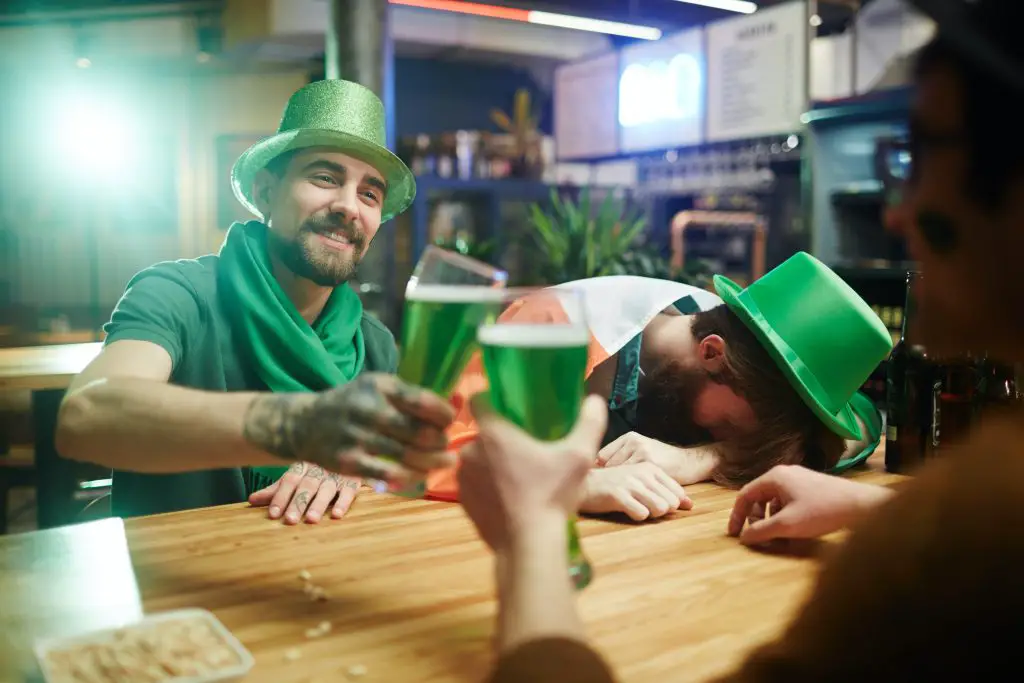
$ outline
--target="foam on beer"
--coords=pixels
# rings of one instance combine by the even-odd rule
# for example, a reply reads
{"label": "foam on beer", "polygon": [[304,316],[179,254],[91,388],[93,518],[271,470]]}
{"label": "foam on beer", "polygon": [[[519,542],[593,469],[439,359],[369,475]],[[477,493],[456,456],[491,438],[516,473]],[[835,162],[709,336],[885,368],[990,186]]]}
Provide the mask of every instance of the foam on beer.
{"label": "foam on beer", "polygon": [[513,324],[495,324],[482,326],[478,332],[478,340],[480,344],[491,346],[508,346],[522,348],[555,348],[585,346],[589,345],[589,331],[584,326],[565,324]]}
{"label": "foam on beer", "polygon": [[499,302],[505,297],[505,289],[468,285],[417,285],[406,293],[406,301],[419,301],[439,303],[482,303]]}

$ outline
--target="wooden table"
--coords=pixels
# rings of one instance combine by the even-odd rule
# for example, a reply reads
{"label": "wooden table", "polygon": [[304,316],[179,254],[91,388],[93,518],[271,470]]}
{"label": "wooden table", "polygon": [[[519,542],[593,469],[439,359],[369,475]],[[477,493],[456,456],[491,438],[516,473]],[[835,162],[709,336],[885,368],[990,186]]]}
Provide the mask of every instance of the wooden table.
{"label": "wooden table", "polygon": [[102,350],[102,342],[71,344],[0,349],[0,391],[31,390],[34,453],[37,472],[37,522],[41,528],[49,528],[68,523],[74,519],[75,508],[72,500],[77,487],[74,468],[61,460],[54,443],[58,412],[61,400],[72,379],[86,367]]}
{"label": "wooden table", "polygon": [[[305,683],[343,681],[350,666],[366,666],[365,683],[446,683],[479,681],[489,664],[494,606],[490,558],[457,505],[364,494],[344,521],[287,527],[242,504],[128,520],[125,525],[135,575],[147,613],[190,607],[211,609],[255,655],[256,666],[246,682]],[[580,605],[591,636],[628,683],[701,681],[736,664],[751,648],[779,633],[811,585],[818,563],[815,558],[770,555],[746,549],[723,533],[735,493],[710,485],[689,487],[696,509],[664,521],[635,525],[596,520],[580,522],[585,551],[595,565],[596,581],[580,595]],[[0,539],[0,594],[5,602],[0,618],[5,642],[12,636],[24,644],[50,622],[38,606],[53,603],[26,588],[26,579],[47,555],[42,540],[26,552],[26,536]],[[88,561],[111,556],[116,566],[119,528],[108,526],[96,552],[79,543],[75,549]],[[25,651],[0,644],[0,680],[8,681],[16,658],[25,666]],[[330,594],[326,603],[313,602],[303,593],[302,569]],[[61,572],[75,572],[77,556],[49,567],[45,580],[61,586]],[[865,481],[887,485],[901,480],[874,467],[853,475]],[[123,597],[107,596],[130,614],[135,584],[124,579]],[[330,634],[310,640],[305,633],[325,620],[333,625]],[[90,524],[42,533],[65,535],[64,547]],[[79,602],[88,603],[89,580],[74,580]],[[97,571],[90,580],[105,584],[103,573]],[[18,620],[18,614],[33,614],[33,623]],[[835,538],[824,541],[818,549],[834,546]],[[301,654],[293,661],[286,656],[293,648]]]}
{"label": "wooden table", "polygon": [[0,349],[0,390],[31,390],[66,389],[72,378],[83,370],[99,353],[102,347],[102,342],[92,342],[57,345],[24,347]]}

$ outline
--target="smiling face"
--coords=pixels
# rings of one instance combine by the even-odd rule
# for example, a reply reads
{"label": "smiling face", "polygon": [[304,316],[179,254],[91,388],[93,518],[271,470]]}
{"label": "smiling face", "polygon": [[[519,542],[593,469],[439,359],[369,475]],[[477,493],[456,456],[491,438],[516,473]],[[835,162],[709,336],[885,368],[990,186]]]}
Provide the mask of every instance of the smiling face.
{"label": "smiling face", "polygon": [[337,151],[314,148],[279,157],[260,173],[256,182],[256,202],[269,228],[269,243],[272,254],[296,275],[324,287],[335,287],[353,278],[360,262],[381,224],[382,208],[387,187],[382,175],[367,163]]}

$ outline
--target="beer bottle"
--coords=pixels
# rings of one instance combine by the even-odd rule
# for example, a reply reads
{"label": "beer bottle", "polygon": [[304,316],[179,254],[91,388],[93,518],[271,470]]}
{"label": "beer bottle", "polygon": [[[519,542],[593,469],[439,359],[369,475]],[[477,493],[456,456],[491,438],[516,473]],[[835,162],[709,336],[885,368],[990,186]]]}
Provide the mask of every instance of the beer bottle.
{"label": "beer bottle", "polygon": [[972,354],[967,353],[946,359],[935,365],[932,380],[931,401],[930,433],[926,443],[926,457],[932,457],[945,447],[964,440],[974,424],[977,391],[979,384],[978,361]]}
{"label": "beer bottle", "polygon": [[921,276],[918,272],[907,272],[906,283],[906,296],[901,328],[901,336],[891,354],[887,364],[886,387],[886,426],[885,467],[889,472],[903,472],[915,466],[924,456],[925,415],[921,398],[921,381],[929,374],[926,351],[911,339],[914,311],[912,290],[914,281]]}
{"label": "beer bottle", "polygon": [[1005,407],[1016,403],[1019,399],[1019,388],[1017,384],[1017,372],[1015,367],[1006,365],[995,361],[986,356],[979,361],[979,371],[980,377],[977,401],[977,413],[989,407]]}

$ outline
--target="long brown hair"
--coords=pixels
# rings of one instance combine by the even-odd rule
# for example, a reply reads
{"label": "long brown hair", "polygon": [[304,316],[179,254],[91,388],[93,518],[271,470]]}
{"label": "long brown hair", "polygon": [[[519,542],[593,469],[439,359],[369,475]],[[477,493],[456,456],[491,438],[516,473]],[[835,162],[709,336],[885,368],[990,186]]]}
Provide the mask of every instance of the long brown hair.
{"label": "long brown hair", "polygon": [[718,335],[725,341],[725,369],[711,378],[728,386],[748,401],[758,421],[758,428],[752,433],[724,444],[720,463],[714,475],[716,482],[731,487],[738,487],[780,464],[800,464],[816,470],[826,470],[837,463],[845,448],[844,438],[829,429],[813,414],[751,331],[725,304],[707,311],[694,314],[691,333],[698,342],[711,335]]}

